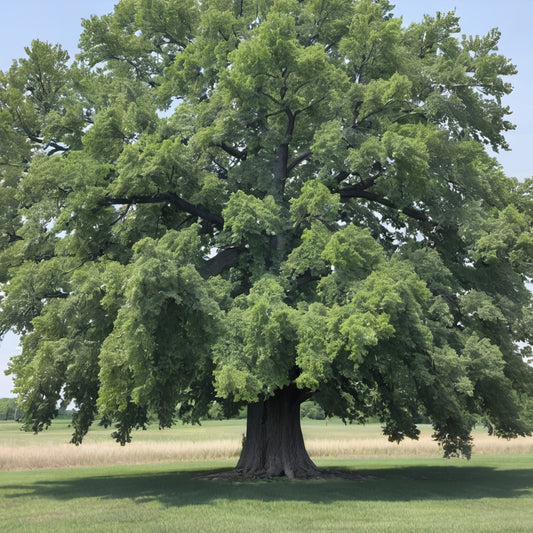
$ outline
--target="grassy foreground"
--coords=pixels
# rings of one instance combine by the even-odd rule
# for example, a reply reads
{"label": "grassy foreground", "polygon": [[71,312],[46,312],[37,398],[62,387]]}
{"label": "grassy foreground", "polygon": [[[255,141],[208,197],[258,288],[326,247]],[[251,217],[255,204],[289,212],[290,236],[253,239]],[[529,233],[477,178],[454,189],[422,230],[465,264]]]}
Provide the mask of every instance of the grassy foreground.
{"label": "grassy foreground", "polygon": [[5,533],[18,532],[193,532],[396,532],[531,532],[533,522],[533,458],[528,456],[474,458],[471,462],[403,458],[320,461],[321,466],[356,470],[364,477],[361,481],[345,480],[250,481],[202,480],[201,473],[231,466],[228,462],[178,463],[163,465],[144,465],[10,472],[0,473],[0,522]]}
{"label": "grassy foreground", "polygon": [[108,430],[96,429],[81,447],[66,445],[70,429],[62,421],[38,437],[20,432],[16,424],[0,423],[0,531],[5,532],[201,532],[395,532],[531,532],[533,528],[533,458],[531,439],[509,442],[485,438],[481,432],[475,433],[476,453],[471,461],[441,459],[426,427],[421,442],[392,447],[380,434],[378,426],[344,426],[336,422],[305,422],[303,426],[309,448],[320,467],[357,471],[362,480],[333,479],[323,480],[232,481],[225,479],[202,479],[206,472],[229,469],[235,464],[244,425],[243,421],[209,422],[198,429],[182,426],[165,433],[150,429],[137,435],[133,445],[122,448],[110,442]]}

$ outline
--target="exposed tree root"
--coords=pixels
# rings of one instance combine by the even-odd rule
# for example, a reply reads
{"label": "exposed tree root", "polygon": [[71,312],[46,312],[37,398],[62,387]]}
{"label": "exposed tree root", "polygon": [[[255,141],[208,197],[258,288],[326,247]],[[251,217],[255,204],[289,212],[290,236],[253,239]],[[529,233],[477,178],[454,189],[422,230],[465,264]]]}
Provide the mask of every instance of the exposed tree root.
{"label": "exposed tree root", "polygon": [[355,472],[347,470],[333,470],[316,468],[315,471],[296,476],[276,475],[270,475],[265,472],[258,471],[253,473],[240,471],[236,469],[227,471],[227,470],[215,472],[208,474],[204,474],[195,478],[201,480],[228,480],[232,481],[247,480],[272,480],[315,479],[319,480],[330,479],[343,479],[357,481],[367,481],[377,479],[373,476],[364,476]]}

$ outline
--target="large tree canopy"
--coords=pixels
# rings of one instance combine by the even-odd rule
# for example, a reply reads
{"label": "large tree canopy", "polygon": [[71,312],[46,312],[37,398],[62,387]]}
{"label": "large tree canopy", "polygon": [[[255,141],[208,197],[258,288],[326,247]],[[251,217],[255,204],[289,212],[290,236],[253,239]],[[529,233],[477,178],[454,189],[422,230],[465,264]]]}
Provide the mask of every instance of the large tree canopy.
{"label": "large tree canopy", "polygon": [[484,148],[508,149],[503,134],[512,127],[501,99],[512,90],[507,80],[516,68],[496,51],[500,33],[458,38],[459,20],[454,13],[438,14],[406,27],[385,0],[120,0],[111,14],[84,20],[78,59],[72,63],[63,48],[35,40],[22,58],[0,77],[0,231],[1,333],[12,329],[21,335],[23,351],[10,364],[28,428],[37,431],[50,424],[61,402],[76,402],[73,442],[80,443],[96,416],[115,426],[114,437],[123,444],[154,415],[165,428],[177,420],[197,421],[215,400],[229,413],[248,404],[247,438],[238,468],[247,474],[306,475],[315,470],[303,447],[298,418],[300,402],[312,398],[329,414],[357,421],[378,416],[391,440],[417,437],[419,416],[429,417],[446,456],[470,454],[472,425],[483,420],[494,434],[507,438],[530,433],[527,411],[533,388],[533,375],[525,359],[533,336],[532,298],[526,284],[533,274],[533,182],[510,179]]}

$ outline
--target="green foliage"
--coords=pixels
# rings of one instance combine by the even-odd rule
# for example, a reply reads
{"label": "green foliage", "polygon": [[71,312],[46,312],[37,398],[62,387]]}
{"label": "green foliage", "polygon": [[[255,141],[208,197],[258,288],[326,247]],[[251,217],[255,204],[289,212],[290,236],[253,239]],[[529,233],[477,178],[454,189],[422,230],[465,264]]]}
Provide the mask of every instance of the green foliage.
{"label": "green foliage", "polygon": [[482,417],[494,433],[507,438],[530,433],[533,372],[525,361],[532,343],[532,298],[526,283],[533,277],[532,182],[510,180],[484,148],[506,149],[505,132],[513,128],[501,99],[512,90],[507,78],[516,68],[497,52],[499,33],[458,38],[459,20],[455,13],[438,13],[405,27],[386,0],[254,0],[248,1],[120,0],[111,14],[84,20],[80,55],[72,64],[62,47],[34,40],[23,58],[0,76],[0,334],[12,329],[22,335],[23,352],[10,365],[25,414],[25,427],[37,432],[50,424],[61,404],[76,403],[73,441],[79,444],[96,416],[117,425],[114,437],[122,443],[155,412],[162,428],[179,419],[195,422],[219,406],[224,415],[265,400],[291,384],[327,414],[360,421],[376,416],[391,440],[417,436],[420,416],[430,420],[446,455],[470,455],[472,425]]}
{"label": "green foliage", "polygon": [[324,184],[317,180],[311,180],[304,183],[299,196],[290,199],[290,209],[291,217],[295,225],[302,223],[306,220],[311,220],[316,219],[325,222],[334,222],[338,219],[339,205],[339,198],[337,194],[332,194]]}
{"label": "green foliage", "polygon": [[314,420],[323,420],[326,418],[323,409],[319,405],[314,402],[309,401],[305,402],[301,405],[301,418],[308,418]]}
{"label": "green foliage", "polygon": [[248,195],[241,191],[237,191],[229,199],[226,207],[223,212],[225,223],[225,228],[230,234],[228,240],[233,244],[243,242],[249,243],[254,237],[263,234],[267,236],[274,235],[279,231],[279,208],[272,196],[268,196],[263,199],[258,199],[252,195]]}
{"label": "green foliage", "polygon": [[266,277],[257,282],[246,297],[239,297],[235,305],[228,313],[225,322],[225,330],[214,347],[215,375],[215,386],[221,397],[233,397],[235,401],[254,402],[289,384],[296,342],[297,312],[283,301],[284,290],[274,278]]}
{"label": "green foliage", "polygon": [[[209,347],[217,328],[218,309],[203,281],[191,262],[198,249],[197,229],[193,226],[181,232],[169,231],[157,242],[147,237],[136,244],[133,261],[125,271],[124,302],[118,312],[112,332],[102,345],[100,353],[100,386],[99,399],[100,411],[103,416],[118,420],[118,431],[114,434],[123,445],[128,439],[133,420],[136,427],[144,424],[149,410],[153,409],[158,415],[161,427],[168,427],[174,422],[175,406],[179,404],[181,418],[197,421],[210,397],[210,382],[204,378],[210,371]],[[188,393],[191,389],[197,392],[193,402],[188,401]]]}

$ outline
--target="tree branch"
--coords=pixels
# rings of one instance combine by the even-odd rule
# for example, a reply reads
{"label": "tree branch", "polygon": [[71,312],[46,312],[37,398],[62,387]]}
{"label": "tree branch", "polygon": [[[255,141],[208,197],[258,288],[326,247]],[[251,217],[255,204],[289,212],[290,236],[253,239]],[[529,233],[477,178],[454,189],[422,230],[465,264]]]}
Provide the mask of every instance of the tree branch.
{"label": "tree branch", "polygon": [[302,287],[311,282],[320,280],[323,277],[319,275],[312,274],[310,270],[308,270],[296,278],[296,289],[299,291]]}
{"label": "tree branch", "polygon": [[245,252],[247,249],[243,247],[233,247],[221,250],[217,255],[207,260],[199,269],[199,273],[206,279],[212,276],[216,276],[225,270],[233,266],[236,266],[241,253]]}
{"label": "tree branch", "polygon": [[306,160],[313,155],[311,150],[308,150],[296,156],[288,165],[287,168],[287,172],[289,172],[292,170],[301,163]]}
{"label": "tree branch", "polygon": [[296,116],[310,109],[310,108],[326,99],[326,96],[323,96],[314,101],[311,102],[306,106],[302,108],[295,111],[294,114]]}
{"label": "tree branch", "polygon": [[126,208],[122,211],[119,214],[111,223],[110,225],[112,226],[121,221],[122,220],[124,220],[128,213],[130,209],[132,204],[127,204]]}
{"label": "tree branch", "polygon": [[8,243],[12,243],[18,241],[23,240],[23,237],[20,236],[13,232],[14,233],[12,233],[7,232],[3,234],[8,236]]}
{"label": "tree branch", "polygon": [[219,144],[214,145],[220,148],[233,157],[234,157],[243,161],[245,161],[247,157],[247,151],[246,149],[242,150],[240,150],[234,147],[230,146],[223,142]]}
{"label": "tree branch", "polygon": [[40,299],[52,299],[59,298],[64,299],[69,297],[71,293],[65,292],[61,290],[59,290],[59,291],[41,296]]}
{"label": "tree branch", "polygon": [[346,171],[340,171],[334,179],[334,181],[340,184],[340,183],[351,175],[350,172]]}
{"label": "tree branch", "polygon": [[378,203],[397,211],[400,211],[411,218],[413,218],[422,222],[431,222],[427,215],[427,214],[422,211],[412,207],[399,208],[392,201],[373,192],[367,190],[357,185],[353,186],[347,187],[335,191],[340,194],[341,201],[351,198],[361,198]]}
{"label": "tree branch", "polygon": [[53,149],[48,152],[48,155],[52,155],[58,152],[65,152],[70,150],[69,146],[64,146],[53,140],[49,140],[43,148],[45,150],[49,149],[47,148],[51,148]]}
{"label": "tree branch", "polygon": [[161,193],[156,195],[146,196],[133,196],[128,198],[122,197],[104,197],[98,201],[98,205],[105,206],[117,205],[140,204],[169,203],[190,214],[201,218],[209,222],[219,229],[223,228],[224,222],[221,216],[211,213],[208,209],[201,205],[192,204],[173,193]]}

